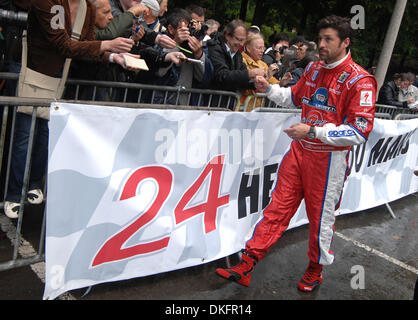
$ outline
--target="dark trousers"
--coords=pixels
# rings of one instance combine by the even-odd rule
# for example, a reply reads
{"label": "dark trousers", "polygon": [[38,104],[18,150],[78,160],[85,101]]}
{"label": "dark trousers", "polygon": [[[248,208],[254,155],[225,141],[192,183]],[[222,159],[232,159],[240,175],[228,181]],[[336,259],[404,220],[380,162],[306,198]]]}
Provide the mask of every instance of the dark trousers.
{"label": "dark trousers", "polygon": [[[8,190],[6,197],[6,201],[16,202],[20,202],[24,176],[24,172],[28,148],[31,125],[31,116],[18,112],[16,114],[15,129],[12,152],[12,158]],[[43,179],[45,172],[47,162],[48,150],[48,120],[37,118],[36,121],[34,136],[32,154],[32,159],[28,191],[29,190],[43,188]]]}

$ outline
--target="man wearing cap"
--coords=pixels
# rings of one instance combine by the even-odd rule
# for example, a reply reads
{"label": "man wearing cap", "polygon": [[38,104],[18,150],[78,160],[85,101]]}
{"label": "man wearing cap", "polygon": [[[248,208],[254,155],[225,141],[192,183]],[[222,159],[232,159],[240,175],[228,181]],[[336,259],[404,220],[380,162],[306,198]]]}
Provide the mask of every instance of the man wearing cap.
{"label": "man wearing cap", "polygon": [[148,28],[156,32],[159,32],[159,23],[158,19],[160,8],[159,4],[157,0],[142,0],[141,4],[142,3],[147,9],[143,14],[143,18]]}
{"label": "man wearing cap", "polygon": [[[147,8],[151,8],[149,2],[148,7],[144,5],[144,1],[128,0],[109,0],[112,10],[112,14],[114,18],[104,30],[100,31],[96,31],[96,39],[112,39],[119,36],[124,37],[130,37],[132,33],[132,27],[138,20],[142,18]],[[176,44],[170,37],[156,32],[150,29],[146,28],[144,36],[141,41],[148,45],[152,45],[157,44],[162,47],[167,48],[174,48]],[[153,8],[156,8],[155,3]],[[157,1],[158,9],[159,7],[158,3]]]}

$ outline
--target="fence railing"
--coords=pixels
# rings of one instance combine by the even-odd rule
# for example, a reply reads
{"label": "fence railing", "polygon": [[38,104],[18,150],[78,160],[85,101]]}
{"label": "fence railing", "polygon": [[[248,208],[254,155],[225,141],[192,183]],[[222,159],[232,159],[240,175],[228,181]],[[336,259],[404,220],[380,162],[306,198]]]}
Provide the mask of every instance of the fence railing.
{"label": "fence railing", "polygon": [[[251,111],[258,108],[266,108],[272,110],[276,108],[283,110],[289,109],[288,107],[284,107],[279,105],[268,99],[266,94],[261,93],[257,93],[257,94],[249,96],[245,99],[244,103],[240,107],[240,111]],[[408,108],[401,108],[393,106],[378,104],[376,104],[376,118],[387,119],[396,119],[397,115],[401,114],[405,115],[409,114],[412,116],[409,118],[414,118],[418,115],[418,111],[413,110]],[[397,120],[407,117],[398,117]]]}
{"label": "fence railing", "polygon": [[[182,86],[173,87],[169,86],[150,85],[139,83],[102,81],[98,81],[75,79],[67,79],[63,99],[68,100],[98,101],[113,102],[143,103],[149,104],[194,106],[211,107],[223,107],[233,110],[239,107],[240,103],[240,95],[235,92],[204,89],[186,88]],[[0,79],[11,80],[17,81],[19,74],[4,72],[0,74]]]}
{"label": "fence railing", "polygon": [[397,114],[394,119],[397,120],[404,120],[418,118],[418,113],[416,114]]}

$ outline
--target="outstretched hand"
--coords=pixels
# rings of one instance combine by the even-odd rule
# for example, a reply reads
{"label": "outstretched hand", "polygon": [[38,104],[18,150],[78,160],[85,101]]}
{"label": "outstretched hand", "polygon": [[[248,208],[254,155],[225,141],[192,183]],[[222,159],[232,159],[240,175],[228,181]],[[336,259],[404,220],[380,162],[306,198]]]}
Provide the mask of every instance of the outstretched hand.
{"label": "outstretched hand", "polygon": [[256,76],[255,79],[255,87],[257,92],[261,92],[263,93],[267,91],[269,87],[269,83],[268,82],[265,78],[264,76]]}
{"label": "outstretched hand", "polygon": [[176,47],[177,43],[167,35],[165,35],[161,34],[157,36],[155,42],[157,44],[161,47],[167,49],[172,49]]}
{"label": "outstretched hand", "polygon": [[280,83],[280,85],[281,87],[285,87],[293,78],[290,72],[288,72],[281,78]]}
{"label": "outstretched hand", "polygon": [[129,52],[132,48],[134,44],[134,40],[126,38],[120,37],[110,40],[101,41],[100,52],[109,51],[116,53],[122,53]]}
{"label": "outstretched hand", "polygon": [[178,65],[185,62],[186,57],[183,53],[179,52],[171,52],[166,54],[165,59],[166,62],[170,61],[177,65]]}
{"label": "outstretched hand", "polygon": [[125,60],[123,56],[126,55],[130,56],[134,58],[138,59],[141,57],[138,55],[136,55],[128,53],[118,53],[120,54],[115,54],[113,57],[113,61],[121,66],[125,69],[131,71],[137,71],[140,69],[129,67],[126,65]]}

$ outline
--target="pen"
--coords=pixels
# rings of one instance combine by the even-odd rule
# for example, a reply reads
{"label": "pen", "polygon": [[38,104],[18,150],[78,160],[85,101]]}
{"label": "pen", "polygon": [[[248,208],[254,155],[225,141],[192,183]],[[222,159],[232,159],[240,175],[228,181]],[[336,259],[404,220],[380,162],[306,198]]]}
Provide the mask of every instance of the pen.
{"label": "pen", "polygon": [[193,54],[193,52],[191,52],[191,51],[181,47],[178,45],[176,45],[177,48],[191,54]]}
{"label": "pen", "polygon": [[182,56],[178,56],[176,57],[183,61],[194,63],[203,64],[201,65],[205,64],[200,60],[188,58],[186,57],[187,58],[183,58]]}

